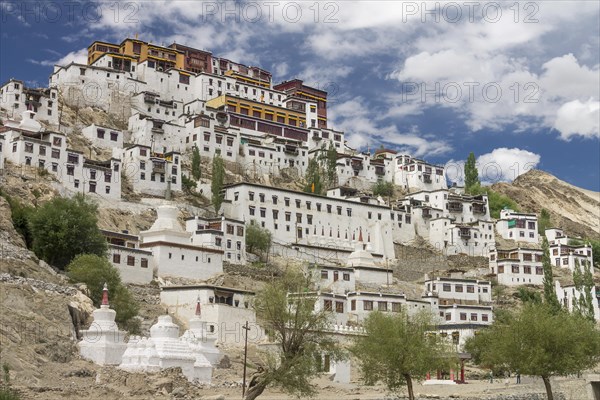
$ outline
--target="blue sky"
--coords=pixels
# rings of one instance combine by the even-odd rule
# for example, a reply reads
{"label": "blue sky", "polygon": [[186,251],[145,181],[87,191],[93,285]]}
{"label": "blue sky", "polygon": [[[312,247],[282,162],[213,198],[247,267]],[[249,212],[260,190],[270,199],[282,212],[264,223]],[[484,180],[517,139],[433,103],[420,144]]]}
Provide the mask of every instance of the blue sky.
{"label": "blue sky", "polygon": [[382,144],[440,164],[460,162],[473,150],[478,157],[480,172],[488,181],[509,180],[530,168],[543,169],[568,182],[591,190],[600,191],[600,70],[600,7],[596,1],[496,2],[416,2],[280,1],[237,2],[163,1],[141,2],[1,2],[0,81],[18,78],[34,86],[46,85],[54,64],[85,59],[85,49],[94,39],[118,42],[137,33],[140,39],[166,45],[176,42],[210,50],[213,54],[273,71],[275,82],[296,77],[330,92],[329,113],[331,127],[345,131],[351,147],[374,149]]}

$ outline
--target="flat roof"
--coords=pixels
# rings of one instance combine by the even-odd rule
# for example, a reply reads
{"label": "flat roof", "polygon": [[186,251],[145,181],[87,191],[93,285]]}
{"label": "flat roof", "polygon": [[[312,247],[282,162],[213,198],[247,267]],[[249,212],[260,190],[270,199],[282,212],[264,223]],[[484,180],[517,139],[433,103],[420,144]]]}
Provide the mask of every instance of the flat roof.
{"label": "flat roof", "polygon": [[197,285],[184,285],[162,286],[161,291],[189,290],[195,290],[208,289],[228,291],[238,293],[255,295],[255,292],[242,289],[220,286],[204,284]]}
{"label": "flat roof", "polygon": [[241,182],[225,186],[225,190],[226,189],[234,188],[242,186],[246,186],[265,189],[265,190],[278,191],[282,192],[310,197],[316,199],[320,199],[324,201],[330,200],[343,202],[348,204],[361,205],[378,208],[381,209],[390,210],[389,206],[384,206],[353,201],[340,198],[321,196],[316,194],[298,191],[282,188],[276,188],[269,186],[246,182]]}

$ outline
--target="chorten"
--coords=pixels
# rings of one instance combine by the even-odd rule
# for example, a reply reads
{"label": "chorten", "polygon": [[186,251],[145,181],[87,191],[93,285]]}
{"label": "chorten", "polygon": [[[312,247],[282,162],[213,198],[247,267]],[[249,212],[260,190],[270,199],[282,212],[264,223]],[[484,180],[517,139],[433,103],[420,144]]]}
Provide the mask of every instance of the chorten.
{"label": "chorten", "polygon": [[212,366],[216,366],[220,362],[222,355],[215,344],[218,337],[208,334],[206,322],[201,320],[201,309],[200,298],[198,298],[196,305],[195,316],[189,320],[189,329],[181,336],[181,340],[186,342],[195,354],[200,354],[208,360]]}
{"label": "chorten", "polygon": [[93,312],[93,321],[89,329],[81,332],[83,337],[78,344],[80,351],[82,357],[100,365],[117,365],[121,363],[121,360],[126,347],[124,340],[126,332],[119,330],[115,322],[116,312],[109,308],[108,291],[106,283],[104,286],[101,307]]}
{"label": "chorten", "polygon": [[209,361],[201,354],[194,353],[187,343],[179,339],[179,327],[172,322],[171,316],[163,315],[158,318],[158,322],[150,328],[151,337],[147,338],[134,337],[129,343],[121,364],[119,368],[133,372],[149,372],[172,367],[180,367],[184,376],[191,382],[211,383],[212,367]]}
{"label": "chorten", "polygon": [[363,240],[362,227],[359,233],[358,241],[355,246],[355,250],[348,256],[346,263],[347,267],[375,267],[374,259],[370,251],[366,251],[371,248],[368,244],[367,250],[365,250],[365,246]]}

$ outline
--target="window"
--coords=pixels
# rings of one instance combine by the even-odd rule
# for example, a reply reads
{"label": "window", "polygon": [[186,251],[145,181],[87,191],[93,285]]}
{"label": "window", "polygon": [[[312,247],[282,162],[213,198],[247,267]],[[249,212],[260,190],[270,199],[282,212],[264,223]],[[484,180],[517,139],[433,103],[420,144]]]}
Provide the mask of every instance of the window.
{"label": "window", "polygon": [[120,264],[120,254],[114,253],[113,256],[113,263],[118,264]]}
{"label": "window", "polygon": [[379,301],[378,304],[378,311],[387,311],[387,302],[383,301]]}
{"label": "window", "polygon": [[328,279],[328,271],[324,270],[322,270],[321,273],[321,279]]}
{"label": "window", "polygon": [[336,313],[344,313],[344,303],[342,302],[336,302]]}
{"label": "window", "polygon": [[273,219],[276,220],[278,219],[278,210],[272,210]]}
{"label": "window", "polygon": [[118,133],[116,132],[111,132],[110,135],[110,140],[113,141],[117,141],[118,139]]}
{"label": "window", "polygon": [[543,275],[543,267],[536,267],[536,275]]}
{"label": "window", "polygon": [[364,300],[363,303],[363,309],[367,311],[369,311],[373,310],[373,303],[372,301]]}
{"label": "window", "polygon": [[356,309],[356,300],[351,300],[351,311],[355,311]]}
{"label": "window", "polygon": [[332,212],[332,206],[328,204],[326,207],[327,207],[327,212],[330,213]]}
{"label": "window", "polygon": [[342,208],[341,206],[337,206],[337,213],[338,215],[342,215]]}
{"label": "window", "polygon": [[474,285],[467,285],[467,293],[474,293]]}
{"label": "window", "polygon": [[67,175],[73,176],[74,174],[74,166],[72,165],[67,165]]}
{"label": "window", "polygon": [[33,153],[33,143],[25,143],[25,152],[28,153]]}
{"label": "window", "polygon": [[89,188],[89,192],[91,193],[95,193],[96,191],[96,183],[94,182],[90,182]]}
{"label": "window", "polygon": [[482,321],[487,322],[489,317],[488,318],[488,314],[482,314],[481,319]]}
{"label": "window", "polygon": [[401,310],[401,303],[395,302],[393,302],[392,305],[392,312],[400,312]]}
{"label": "window", "polygon": [[518,274],[520,270],[519,265],[512,265],[511,267],[512,273],[516,273]]}
{"label": "window", "polygon": [[478,315],[475,313],[471,313],[470,320],[473,321],[477,321],[478,319]]}
{"label": "window", "polygon": [[56,149],[52,149],[51,156],[52,158],[59,159],[60,157],[60,150]]}
{"label": "window", "polygon": [[350,273],[343,273],[343,280],[346,281],[350,281]]}
{"label": "window", "polygon": [[458,284],[456,285],[455,286],[455,291],[459,293],[462,293],[463,291],[463,285]]}
{"label": "window", "polygon": [[323,304],[325,312],[326,311],[332,311],[332,300],[324,300],[324,304]]}
{"label": "window", "polygon": [[334,271],[333,274],[333,278],[334,282],[338,281],[339,279],[339,273],[338,271]]}
{"label": "window", "polygon": [[74,186],[75,188],[79,188],[79,184],[80,184],[79,180],[76,179],[74,182]]}
{"label": "window", "polygon": [[148,268],[148,259],[144,258],[141,258],[140,263],[141,268]]}
{"label": "window", "polygon": [[445,316],[445,320],[447,321],[451,321],[451,313],[446,313]]}
{"label": "window", "polygon": [[450,292],[451,290],[451,285],[449,284],[443,284],[443,291],[446,292]]}
{"label": "window", "polygon": [[249,208],[249,214],[252,216],[256,215],[255,214],[255,207],[251,206]]}
{"label": "window", "polygon": [[467,314],[465,313],[460,313],[460,320],[462,321],[466,321],[467,319]]}
{"label": "window", "polygon": [[39,155],[41,156],[45,156],[46,154],[46,147],[44,146],[40,146],[39,149]]}
{"label": "window", "polygon": [[134,266],[135,264],[135,257],[133,256],[127,256],[127,265],[130,266]]}

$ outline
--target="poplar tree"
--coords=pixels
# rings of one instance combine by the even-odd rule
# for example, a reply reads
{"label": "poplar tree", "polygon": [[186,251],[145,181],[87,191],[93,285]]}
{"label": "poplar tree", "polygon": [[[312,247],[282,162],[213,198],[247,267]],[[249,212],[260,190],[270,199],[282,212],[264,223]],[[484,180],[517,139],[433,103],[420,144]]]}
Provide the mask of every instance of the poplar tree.
{"label": "poplar tree", "polygon": [[326,161],[327,177],[329,186],[332,187],[337,184],[337,173],[336,169],[337,163],[337,152],[333,143],[330,143],[329,149],[327,151],[326,157]]}
{"label": "poplar tree", "polygon": [[561,306],[558,300],[555,289],[554,282],[552,267],[550,259],[549,251],[549,247],[548,240],[544,236],[542,246],[543,253],[542,260],[544,275],[543,281],[544,291],[544,300],[548,307],[555,312],[559,312],[561,310]]}
{"label": "poplar tree", "polygon": [[480,184],[480,182],[476,165],[476,161],[474,153],[471,151],[464,166],[465,186],[465,192],[469,193],[474,187]]}
{"label": "poplar tree", "polygon": [[191,166],[192,176],[195,180],[199,180],[201,177],[201,169],[200,164],[201,160],[200,153],[198,148],[195,144],[192,150],[192,155]]}
{"label": "poplar tree", "polygon": [[212,167],[212,179],[211,184],[212,200],[216,213],[218,213],[224,198],[222,191],[224,186],[225,174],[225,170],[223,160],[218,154],[213,158]]}

